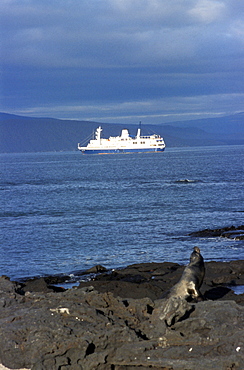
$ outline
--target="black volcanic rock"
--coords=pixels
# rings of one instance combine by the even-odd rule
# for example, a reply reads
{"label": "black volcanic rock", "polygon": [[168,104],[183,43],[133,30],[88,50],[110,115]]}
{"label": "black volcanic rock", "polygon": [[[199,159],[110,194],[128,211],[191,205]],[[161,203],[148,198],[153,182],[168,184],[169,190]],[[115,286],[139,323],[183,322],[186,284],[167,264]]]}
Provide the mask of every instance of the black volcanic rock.
{"label": "black volcanic rock", "polygon": [[238,226],[237,227],[233,225],[229,227],[225,227],[217,229],[205,229],[203,230],[190,233],[189,236],[202,237],[223,237],[238,240],[244,240],[244,225]]}
{"label": "black volcanic rock", "polygon": [[98,370],[128,370],[169,369],[174,370],[241,369],[244,359],[244,343],[243,339],[244,321],[244,294],[235,295],[228,284],[244,285],[244,261],[233,261],[229,262],[207,262],[205,279],[201,290],[206,300],[201,302],[190,302],[180,308],[178,320],[167,325],[162,318],[162,309],[166,301],[160,298],[162,294],[178,281],[184,267],[174,263],[153,263],[132,265],[122,270],[100,273],[93,281],[81,283],[79,287],[60,292],[51,291],[43,279],[39,282],[14,283],[4,276],[0,278],[0,362],[11,368],[30,368],[36,370],[61,370],[65,369]]}

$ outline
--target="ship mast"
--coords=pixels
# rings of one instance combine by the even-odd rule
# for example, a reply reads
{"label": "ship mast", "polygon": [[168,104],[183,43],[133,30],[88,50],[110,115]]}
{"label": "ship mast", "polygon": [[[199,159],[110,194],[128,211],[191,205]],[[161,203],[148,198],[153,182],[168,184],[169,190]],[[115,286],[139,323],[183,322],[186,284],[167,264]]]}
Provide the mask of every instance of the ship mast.
{"label": "ship mast", "polygon": [[101,137],[102,127],[100,126],[96,129],[95,136],[95,140],[99,141],[99,146],[101,143]]}

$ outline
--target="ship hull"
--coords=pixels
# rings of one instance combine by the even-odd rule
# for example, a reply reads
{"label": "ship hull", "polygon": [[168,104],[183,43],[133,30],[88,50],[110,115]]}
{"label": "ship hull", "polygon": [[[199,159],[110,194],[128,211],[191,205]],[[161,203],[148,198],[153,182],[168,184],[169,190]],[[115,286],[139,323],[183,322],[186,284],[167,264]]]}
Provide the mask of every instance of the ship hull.
{"label": "ship hull", "polygon": [[163,152],[165,148],[147,148],[129,149],[126,148],[122,149],[88,149],[82,150],[82,154],[117,154],[136,153],[140,153],[159,152]]}

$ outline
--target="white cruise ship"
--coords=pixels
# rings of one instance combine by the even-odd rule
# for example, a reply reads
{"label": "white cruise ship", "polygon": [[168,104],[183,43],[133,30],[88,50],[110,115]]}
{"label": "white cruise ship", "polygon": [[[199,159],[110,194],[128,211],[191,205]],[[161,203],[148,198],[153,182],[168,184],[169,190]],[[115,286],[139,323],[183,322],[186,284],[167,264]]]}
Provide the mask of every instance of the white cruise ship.
{"label": "white cruise ship", "polygon": [[78,143],[78,149],[84,154],[102,154],[119,153],[142,152],[163,152],[165,148],[165,144],[163,138],[159,135],[154,134],[147,136],[141,136],[141,130],[142,129],[138,128],[136,137],[130,137],[128,129],[123,129],[120,136],[113,137],[111,136],[107,139],[101,137],[102,128],[100,125],[95,132],[95,138],[89,141],[88,146],[82,146]]}

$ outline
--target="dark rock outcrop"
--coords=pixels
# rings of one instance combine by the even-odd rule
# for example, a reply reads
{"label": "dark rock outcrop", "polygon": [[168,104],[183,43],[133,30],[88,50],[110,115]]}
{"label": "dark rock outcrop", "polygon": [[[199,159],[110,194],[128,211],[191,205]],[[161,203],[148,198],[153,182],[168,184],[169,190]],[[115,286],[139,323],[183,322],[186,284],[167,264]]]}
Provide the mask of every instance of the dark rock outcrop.
{"label": "dark rock outcrop", "polygon": [[235,295],[229,284],[244,285],[244,261],[233,261],[228,263],[216,262],[205,263],[206,273],[201,290],[206,300],[201,302],[186,302],[186,307],[180,306],[173,312],[175,316],[166,321],[163,312],[166,299],[158,299],[179,280],[184,267],[173,263],[153,263],[132,265],[125,269],[99,275],[93,281],[81,283],[79,287],[57,292],[46,286],[45,281],[34,285],[35,289],[29,284],[11,282],[7,277],[0,277],[0,362],[11,368],[27,367],[36,370],[62,370],[67,369],[96,370],[141,370],[226,369],[241,369],[244,362],[244,294]]}
{"label": "dark rock outcrop", "polygon": [[190,233],[189,235],[191,236],[200,237],[223,237],[232,239],[237,240],[244,240],[244,225],[240,225],[242,226],[235,226],[225,227],[217,229],[206,229],[199,231]]}

